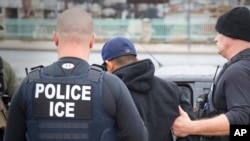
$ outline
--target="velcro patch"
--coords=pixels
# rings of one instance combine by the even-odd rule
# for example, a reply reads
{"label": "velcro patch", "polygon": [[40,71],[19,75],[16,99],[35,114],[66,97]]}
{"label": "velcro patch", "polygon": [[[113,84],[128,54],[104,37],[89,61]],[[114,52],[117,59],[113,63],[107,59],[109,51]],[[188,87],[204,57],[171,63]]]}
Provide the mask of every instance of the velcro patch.
{"label": "velcro patch", "polygon": [[91,102],[92,94],[91,85],[85,85],[67,84],[37,83],[36,82],[35,87],[33,101],[33,112],[35,117],[39,117],[60,118],[65,118],[86,119],[90,119],[91,117]]}

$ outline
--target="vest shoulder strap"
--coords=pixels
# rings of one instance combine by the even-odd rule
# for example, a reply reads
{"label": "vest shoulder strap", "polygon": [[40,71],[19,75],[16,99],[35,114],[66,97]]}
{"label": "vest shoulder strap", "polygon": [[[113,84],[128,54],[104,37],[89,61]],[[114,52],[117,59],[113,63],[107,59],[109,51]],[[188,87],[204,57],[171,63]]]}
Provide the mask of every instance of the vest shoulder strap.
{"label": "vest shoulder strap", "polygon": [[[87,81],[88,80],[95,82],[99,82],[100,79],[102,75],[103,69],[97,66],[95,66],[91,65],[89,69],[89,73],[87,77]],[[38,67],[40,68],[37,68],[31,71],[28,76],[29,80],[33,80],[41,78],[40,77],[39,72],[40,72],[39,70],[43,67]]]}
{"label": "vest shoulder strap", "polygon": [[44,67],[42,66],[37,66],[39,67],[35,67],[31,68],[31,72],[28,73],[28,77],[29,81],[36,80],[34,79],[39,79],[40,77],[40,73],[39,75],[40,70]]}
{"label": "vest shoulder strap", "polygon": [[102,74],[103,70],[103,69],[97,66],[93,65],[91,65],[89,69],[89,73],[87,77],[87,79],[93,81],[94,82],[98,82],[99,81],[101,76],[103,73]]}

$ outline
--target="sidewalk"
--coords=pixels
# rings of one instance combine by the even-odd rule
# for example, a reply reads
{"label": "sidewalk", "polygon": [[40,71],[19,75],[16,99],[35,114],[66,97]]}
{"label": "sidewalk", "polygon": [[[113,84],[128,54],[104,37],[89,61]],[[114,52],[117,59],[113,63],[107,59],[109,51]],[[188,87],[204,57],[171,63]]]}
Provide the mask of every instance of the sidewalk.
{"label": "sidewalk", "polygon": [[[142,53],[146,52],[155,53],[217,53],[217,49],[215,44],[190,44],[190,46],[187,45],[189,44],[167,44],[169,43],[163,44],[153,44],[135,43],[138,52],[142,52]],[[12,40],[0,40],[0,49],[19,50],[27,50],[42,51],[42,50],[46,51],[51,51],[56,50],[56,46],[55,46],[53,41],[32,41]],[[104,43],[95,43],[93,48],[92,51],[96,51],[97,52],[101,51],[101,49]]]}

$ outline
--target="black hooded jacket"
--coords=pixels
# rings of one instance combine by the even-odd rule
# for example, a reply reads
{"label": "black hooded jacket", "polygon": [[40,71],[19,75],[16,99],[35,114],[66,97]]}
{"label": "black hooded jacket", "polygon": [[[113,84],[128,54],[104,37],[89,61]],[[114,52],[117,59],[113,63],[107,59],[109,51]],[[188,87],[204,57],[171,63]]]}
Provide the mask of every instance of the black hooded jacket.
{"label": "black hooded jacket", "polygon": [[[114,71],[113,74],[117,75],[127,86],[142,117],[145,123],[148,130],[149,137],[149,141],[172,141],[173,137],[170,129],[175,119],[179,114],[178,106],[180,101],[183,101],[184,110],[189,110],[188,114],[191,115],[192,120],[195,117],[193,112],[192,107],[188,100],[181,96],[183,91],[177,86],[177,84],[172,82],[161,79],[154,75],[155,71],[155,67],[151,60],[146,59],[144,60],[138,61],[122,67]],[[188,140],[187,138],[183,138],[181,139]]]}

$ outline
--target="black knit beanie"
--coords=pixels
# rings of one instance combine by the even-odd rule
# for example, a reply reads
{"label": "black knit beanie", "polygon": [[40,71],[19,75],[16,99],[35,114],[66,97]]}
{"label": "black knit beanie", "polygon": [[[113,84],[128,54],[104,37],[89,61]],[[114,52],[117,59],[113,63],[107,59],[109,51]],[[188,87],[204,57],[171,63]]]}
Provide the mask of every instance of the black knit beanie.
{"label": "black knit beanie", "polygon": [[248,41],[250,42],[250,12],[248,8],[244,7],[236,7],[220,16],[217,22],[215,27],[218,32],[226,36],[237,39]]}

